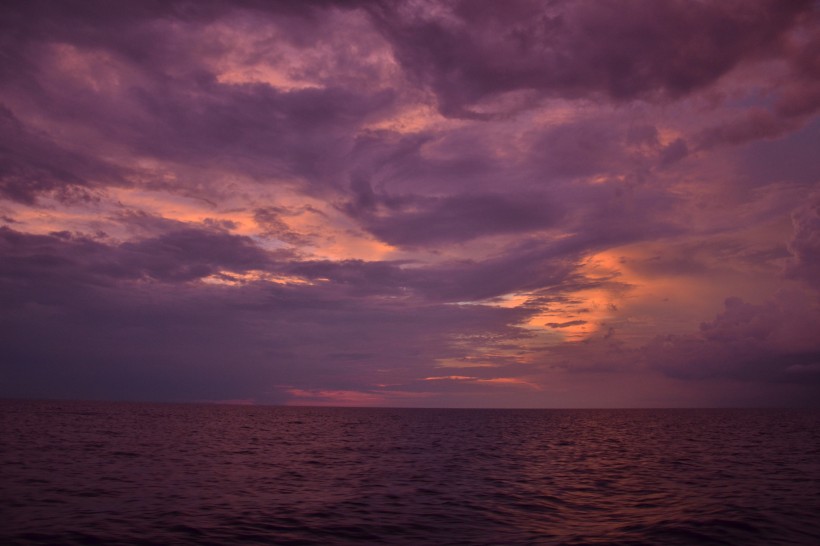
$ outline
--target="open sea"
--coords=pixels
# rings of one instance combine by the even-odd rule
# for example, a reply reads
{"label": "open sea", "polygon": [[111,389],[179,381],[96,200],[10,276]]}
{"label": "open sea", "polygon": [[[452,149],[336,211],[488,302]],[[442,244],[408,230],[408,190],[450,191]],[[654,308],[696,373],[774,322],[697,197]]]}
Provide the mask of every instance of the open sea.
{"label": "open sea", "polygon": [[504,410],[315,408],[34,401],[0,401],[0,544],[62,544],[321,545],[344,544],[747,545],[820,545],[820,412],[809,410]]}

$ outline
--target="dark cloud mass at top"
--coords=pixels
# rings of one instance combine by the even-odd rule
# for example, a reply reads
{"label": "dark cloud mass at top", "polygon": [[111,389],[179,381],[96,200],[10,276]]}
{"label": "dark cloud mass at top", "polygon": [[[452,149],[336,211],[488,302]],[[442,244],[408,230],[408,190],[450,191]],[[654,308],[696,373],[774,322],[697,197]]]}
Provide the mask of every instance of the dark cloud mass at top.
{"label": "dark cloud mass at top", "polygon": [[618,101],[642,98],[658,100],[680,98],[712,83],[742,61],[777,54],[784,34],[800,16],[813,8],[810,1],[782,2],[637,2],[626,0],[607,0],[603,2],[543,2],[526,0],[501,3],[467,1],[389,4],[386,9],[375,9],[381,30],[389,37],[403,66],[433,86],[445,114],[481,116],[470,107],[495,94],[529,89],[540,94],[576,98],[602,96]]}
{"label": "dark cloud mass at top", "polygon": [[820,400],[820,223],[818,219],[820,106],[820,11],[813,1],[414,1],[306,2],[7,1],[0,9],[0,311],[0,396],[172,400],[250,400],[260,403],[455,406],[642,406],[805,404]]}

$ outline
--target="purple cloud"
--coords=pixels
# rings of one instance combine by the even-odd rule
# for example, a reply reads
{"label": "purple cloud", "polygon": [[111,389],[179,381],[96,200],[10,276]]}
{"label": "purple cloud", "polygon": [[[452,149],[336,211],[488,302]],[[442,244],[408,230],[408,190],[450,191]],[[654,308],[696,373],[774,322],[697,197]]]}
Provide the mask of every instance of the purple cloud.
{"label": "purple cloud", "polygon": [[25,234],[3,227],[0,231],[4,254],[7,260],[6,273],[13,277],[19,276],[23,278],[31,274],[50,277],[55,283],[61,276],[75,276],[89,282],[106,282],[110,279],[129,279],[150,278],[161,281],[177,282],[197,279],[218,273],[222,269],[241,272],[253,269],[266,269],[274,257],[257,247],[250,239],[218,231],[190,229],[183,229],[135,242],[128,242],[113,246],[84,237],[78,237],[66,232],[55,232],[46,236]]}
{"label": "purple cloud", "polygon": [[765,403],[789,403],[784,385],[801,400],[818,400],[818,205],[817,115],[820,105],[818,9],[810,0],[706,3],[617,0],[569,2],[415,2],[14,2],[0,11],[0,221],[0,340],[5,348],[0,395],[174,400],[249,399],[271,403],[312,402],[448,405],[652,405],[661,401],[733,404],[749,400],[716,396],[728,384],[753,385]]}
{"label": "purple cloud", "polygon": [[555,226],[561,215],[547,199],[538,195],[521,195],[513,199],[502,194],[457,195],[441,197],[423,196],[377,196],[365,181],[356,181],[351,185],[355,195],[354,201],[345,208],[357,217],[366,229],[382,240],[394,245],[409,246],[466,241],[486,235],[510,234],[532,232]]}
{"label": "purple cloud", "polygon": [[776,298],[759,305],[747,303],[736,297],[726,298],[724,311],[709,322],[701,323],[699,334],[686,336],[668,336],[655,340],[644,349],[644,356],[655,367],[675,377],[703,380],[718,377],[726,377],[748,381],[799,382],[820,385],[820,375],[813,372],[815,363],[820,362],[820,345],[818,341],[816,325],[820,315],[815,307],[805,302],[803,293],[779,293]]}
{"label": "purple cloud", "polygon": [[732,5],[614,1],[603,2],[556,2],[547,4],[527,0],[503,4],[463,1],[429,10],[421,6],[388,7],[373,10],[380,29],[390,38],[404,67],[430,86],[438,96],[440,109],[447,115],[482,118],[482,113],[474,108],[483,100],[509,91],[532,90],[547,96],[590,97],[601,94],[618,101],[640,98],[675,99],[711,84],[743,60],[767,55],[801,14],[812,10],[810,1],[788,3],[765,1]]}
{"label": "purple cloud", "polygon": [[794,234],[789,244],[789,248],[793,257],[787,265],[786,273],[790,277],[800,279],[815,287],[820,289],[820,194],[813,194],[807,203],[793,214]]}

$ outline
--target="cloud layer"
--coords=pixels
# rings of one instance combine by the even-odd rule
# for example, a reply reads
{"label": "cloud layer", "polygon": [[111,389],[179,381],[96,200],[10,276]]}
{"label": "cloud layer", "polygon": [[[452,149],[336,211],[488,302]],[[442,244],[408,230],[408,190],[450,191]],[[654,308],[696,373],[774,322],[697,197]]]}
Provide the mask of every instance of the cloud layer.
{"label": "cloud layer", "polygon": [[360,2],[15,2],[0,9],[0,299],[2,396],[176,400],[253,400],[259,403],[455,406],[556,406],[759,405],[807,403],[820,399],[820,207],[820,161],[815,150],[820,128],[820,15],[814,2],[520,1],[503,3],[466,1]]}

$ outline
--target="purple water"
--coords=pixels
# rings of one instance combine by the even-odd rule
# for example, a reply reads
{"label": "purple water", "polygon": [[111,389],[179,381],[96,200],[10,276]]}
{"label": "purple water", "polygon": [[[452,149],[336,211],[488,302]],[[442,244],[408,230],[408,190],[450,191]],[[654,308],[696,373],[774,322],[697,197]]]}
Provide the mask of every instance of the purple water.
{"label": "purple water", "polygon": [[797,410],[447,410],[298,408],[67,402],[4,401],[0,403],[0,485],[0,543],[7,544],[608,544],[612,545],[669,544],[820,544],[820,412]]}

